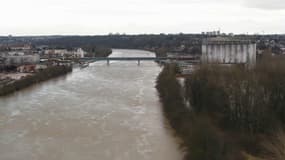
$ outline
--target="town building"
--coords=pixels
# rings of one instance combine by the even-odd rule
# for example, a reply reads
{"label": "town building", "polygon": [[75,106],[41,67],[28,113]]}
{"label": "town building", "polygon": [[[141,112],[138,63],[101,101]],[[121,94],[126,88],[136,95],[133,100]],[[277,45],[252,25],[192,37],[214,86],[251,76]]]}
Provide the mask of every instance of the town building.
{"label": "town building", "polygon": [[13,51],[28,51],[32,49],[32,45],[30,44],[12,44],[14,45],[9,45],[9,48]]}
{"label": "town building", "polygon": [[44,55],[55,58],[56,57],[60,57],[75,58],[84,58],[84,56],[86,53],[82,48],[78,48],[74,50],[70,50],[70,51],[66,49],[48,49],[44,51]]}
{"label": "town building", "polygon": [[31,64],[36,64],[40,62],[40,56],[37,54],[33,54],[35,55],[20,55],[6,56],[5,59],[6,59],[5,62],[6,65],[16,65]]}
{"label": "town building", "polygon": [[204,39],[202,43],[202,55],[201,59],[202,63],[208,63],[227,64],[246,64],[255,65],[256,63],[256,43],[250,40],[247,40],[230,37],[219,37],[215,38],[212,38]]}
{"label": "town building", "polygon": [[35,65],[24,65],[17,67],[17,72],[22,73],[33,73],[38,72],[47,68],[47,65],[33,64]]}
{"label": "town building", "polygon": [[26,54],[24,52],[18,51],[9,51],[11,52],[7,52],[7,56],[23,56]]}

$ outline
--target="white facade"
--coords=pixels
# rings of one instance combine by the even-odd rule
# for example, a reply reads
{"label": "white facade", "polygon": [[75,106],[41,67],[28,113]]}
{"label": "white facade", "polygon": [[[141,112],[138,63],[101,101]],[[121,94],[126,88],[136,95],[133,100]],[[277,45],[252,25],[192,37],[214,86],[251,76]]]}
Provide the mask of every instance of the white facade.
{"label": "white facade", "polygon": [[83,49],[79,48],[75,50],[69,51],[65,49],[51,49],[45,50],[44,54],[45,53],[47,55],[61,56],[61,57],[65,56],[69,56],[77,58],[83,58],[86,53],[87,52],[83,51]]}
{"label": "white facade", "polygon": [[21,50],[19,51],[26,50],[31,50],[32,48],[33,47],[29,44],[17,44],[19,45],[14,45],[10,46],[11,50]]}
{"label": "white facade", "polygon": [[15,56],[7,56],[5,62],[5,64],[10,65],[15,65],[30,64],[36,64],[40,62],[40,56],[36,54],[35,55],[31,55]]}
{"label": "white facade", "polygon": [[53,55],[62,56],[68,53],[69,52],[65,49],[47,49],[49,50],[45,50],[44,53],[44,54],[49,55]]}
{"label": "white facade", "polygon": [[81,48],[79,48],[73,53],[75,57],[82,58],[84,58],[84,55],[87,53]]}
{"label": "white facade", "polygon": [[229,64],[246,64],[255,65],[256,63],[256,43],[250,42],[251,41],[231,40],[204,40],[202,46],[202,63],[208,63]]}
{"label": "white facade", "polygon": [[26,54],[24,52],[12,51],[10,52],[8,52],[8,56],[24,56]]}

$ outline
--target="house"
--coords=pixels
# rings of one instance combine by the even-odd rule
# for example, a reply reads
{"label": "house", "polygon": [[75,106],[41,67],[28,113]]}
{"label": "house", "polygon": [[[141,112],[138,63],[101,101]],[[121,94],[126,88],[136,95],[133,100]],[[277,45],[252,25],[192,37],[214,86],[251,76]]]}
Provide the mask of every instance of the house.
{"label": "house", "polygon": [[26,54],[24,52],[16,51],[11,51],[6,54],[9,56],[23,56]]}
{"label": "house", "polygon": [[45,65],[24,65],[17,67],[17,72],[24,73],[34,73],[45,69],[48,67]]}
{"label": "house", "polygon": [[35,71],[40,71],[46,69],[47,67],[47,65],[37,64],[35,69],[37,70]]}
{"label": "house", "polygon": [[50,57],[64,57],[62,56],[66,54],[69,52],[65,49],[48,49],[44,51],[44,54],[49,56]]}
{"label": "house", "polygon": [[40,62],[40,56],[38,54],[35,54],[31,55],[15,55],[11,56],[9,55],[4,58],[6,58],[5,63],[7,65],[16,65],[31,64],[36,64]]}
{"label": "house", "polygon": [[18,50],[25,51],[33,49],[31,48],[33,47],[29,44],[12,44],[14,45],[9,45],[9,48],[14,51],[20,51]]}
{"label": "house", "polygon": [[282,47],[281,49],[280,47],[282,54],[285,54],[285,47]]}
{"label": "house", "polygon": [[84,55],[87,53],[81,48],[79,48],[73,53],[74,57],[79,58],[84,58]]}
{"label": "house", "polygon": [[23,65],[19,67],[17,67],[17,72],[24,73],[35,73],[36,71],[36,65]]}
{"label": "house", "polygon": [[44,51],[44,54],[50,57],[61,57],[76,58],[83,58],[86,53],[82,48],[77,48],[77,49],[69,51],[70,50],[64,49],[49,49]]}

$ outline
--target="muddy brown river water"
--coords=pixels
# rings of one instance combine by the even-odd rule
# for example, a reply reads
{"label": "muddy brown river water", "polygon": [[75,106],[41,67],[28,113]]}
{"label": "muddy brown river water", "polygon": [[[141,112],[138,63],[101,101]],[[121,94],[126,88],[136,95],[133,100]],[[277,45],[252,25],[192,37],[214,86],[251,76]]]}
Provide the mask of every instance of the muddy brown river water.
{"label": "muddy brown river water", "polygon": [[[137,62],[111,62],[110,66],[106,66],[106,62],[97,62],[91,64],[88,68],[80,69],[76,69],[69,75],[38,84],[8,96],[0,98],[0,160],[182,160],[182,155],[178,148],[177,143],[165,125],[155,86],[155,80],[161,69],[158,65],[153,62],[141,62],[141,66],[137,66]],[[135,50],[115,50],[111,56],[155,56],[150,52]]]}

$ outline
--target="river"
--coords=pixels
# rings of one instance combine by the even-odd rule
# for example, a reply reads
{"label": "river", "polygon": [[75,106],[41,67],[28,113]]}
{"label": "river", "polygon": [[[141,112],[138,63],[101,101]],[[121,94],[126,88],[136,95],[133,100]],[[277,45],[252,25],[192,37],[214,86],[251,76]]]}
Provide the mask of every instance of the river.
{"label": "river", "polygon": [[[155,81],[161,69],[158,65],[153,62],[141,62],[141,66],[137,66],[137,62],[111,62],[109,67],[105,62],[98,62],[90,64],[89,68],[79,69],[74,69],[72,73],[62,77],[38,84],[5,97],[0,98],[0,159],[3,160],[178,160],[182,159],[182,155],[178,148],[177,143],[170,132],[166,127],[155,87]],[[136,50],[122,50],[114,49],[112,56],[155,56],[151,52]]]}

